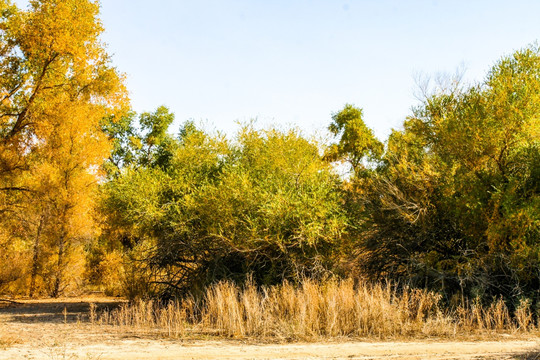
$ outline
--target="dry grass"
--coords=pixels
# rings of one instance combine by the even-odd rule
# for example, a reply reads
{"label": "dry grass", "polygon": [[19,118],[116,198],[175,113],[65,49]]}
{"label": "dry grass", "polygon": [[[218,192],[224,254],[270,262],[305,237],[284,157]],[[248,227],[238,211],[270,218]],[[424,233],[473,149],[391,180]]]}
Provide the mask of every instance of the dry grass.
{"label": "dry grass", "polygon": [[192,335],[208,334],[238,338],[269,338],[287,340],[314,340],[322,338],[358,338],[373,337],[382,338],[435,336],[444,337],[490,332],[531,332],[537,330],[529,302],[523,300],[512,317],[502,299],[495,301],[489,306],[481,306],[477,301],[451,310],[442,307],[440,296],[431,292],[415,289],[402,289],[398,291],[391,285],[363,283],[355,286],[351,280],[321,283],[307,280],[299,288],[288,284],[260,289],[252,285],[240,287],[228,282],[222,282],[208,289],[203,301],[199,302],[189,299],[179,302],[172,302],[164,306],[150,301],[140,301],[98,314],[91,309],[90,318],[93,323],[113,325],[126,332],[159,334],[176,338]]}
{"label": "dry grass", "polygon": [[18,334],[6,333],[2,331],[0,331],[0,350],[4,350],[16,344],[20,344],[22,341],[19,335]]}

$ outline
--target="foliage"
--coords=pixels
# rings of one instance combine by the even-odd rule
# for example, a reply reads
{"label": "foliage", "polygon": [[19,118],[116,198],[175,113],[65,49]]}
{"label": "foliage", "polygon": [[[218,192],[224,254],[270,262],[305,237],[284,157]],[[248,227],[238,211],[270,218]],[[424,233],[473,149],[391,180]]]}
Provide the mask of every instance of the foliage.
{"label": "foliage", "polygon": [[[323,274],[330,270],[339,250],[339,239],[346,221],[339,209],[339,181],[319,155],[319,146],[301,137],[296,131],[282,132],[274,129],[262,131],[247,127],[240,132],[235,143],[218,136],[211,136],[186,123],[166,165],[158,161],[151,167],[126,168],[119,177],[107,184],[104,209],[112,224],[128,232],[130,238],[150,242],[154,248],[147,260],[154,273],[156,283],[165,283],[180,291],[187,287],[196,287],[225,278],[240,279],[251,273],[260,283],[273,283],[285,279],[299,280],[302,276]],[[163,144],[155,150],[156,154],[166,152]]]}
{"label": "foliage", "polygon": [[[136,260],[131,262],[143,283],[166,284],[166,288],[153,286],[160,291],[180,293],[199,290],[206,285],[224,278],[241,281],[250,273],[257,284],[274,284],[286,279],[297,281],[303,277],[323,277],[327,274],[355,275],[375,279],[391,278],[443,292],[447,302],[478,296],[487,299],[495,295],[535,297],[539,282],[538,146],[539,132],[538,110],[539,52],[534,46],[501,60],[490,72],[483,83],[467,88],[452,80],[449,87],[437,89],[405,120],[402,130],[394,130],[384,146],[363,121],[361,109],[348,105],[333,115],[329,129],[337,141],[324,149],[292,131],[258,131],[249,126],[242,129],[233,141],[198,130],[193,123],[187,122],[176,139],[165,134],[171,118],[164,109],[141,116],[139,122],[147,124],[141,134],[132,135],[124,165],[105,187],[102,213],[106,216],[109,232],[118,236]],[[345,179],[337,178],[330,163],[344,161],[351,165],[353,173]]]}
{"label": "foliage", "polygon": [[339,138],[339,143],[330,145],[327,151],[326,158],[331,161],[344,160],[351,165],[353,170],[357,175],[366,169],[366,162],[372,161],[377,161],[383,153],[384,146],[380,141],[375,138],[371,129],[366,126],[362,118],[362,110],[351,105],[347,104],[340,112],[336,113],[332,116],[333,120],[329,127],[330,132],[335,136]]}
{"label": "foliage", "polygon": [[394,131],[388,141],[382,164],[370,179],[358,179],[351,194],[352,202],[363,208],[361,217],[365,222],[358,236],[364,240],[358,254],[358,266],[371,276],[391,276],[404,277],[421,286],[429,285],[449,293],[459,291],[468,295],[482,295],[533,296],[539,284],[538,267],[540,230],[539,223],[539,141],[540,51],[535,47],[530,47],[503,59],[496,64],[483,83],[467,89],[457,87],[434,93],[406,120],[402,131]]}
{"label": "foliage", "polygon": [[0,105],[0,194],[2,205],[2,226],[19,228],[7,241],[21,241],[20,256],[31,257],[31,270],[19,273],[23,292],[28,290],[31,296],[38,287],[57,297],[71,281],[65,281],[70,273],[80,272],[76,265],[77,250],[94,232],[92,214],[94,194],[100,175],[100,167],[109,152],[109,142],[98,126],[103,117],[121,113],[127,103],[121,77],[111,65],[99,39],[102,27],[98,17],[99,3],[87,0],[36,0],[30,2],[29,10],[21,10],[6,1],[1,1],[0,40],[0,91],[2,98]]}

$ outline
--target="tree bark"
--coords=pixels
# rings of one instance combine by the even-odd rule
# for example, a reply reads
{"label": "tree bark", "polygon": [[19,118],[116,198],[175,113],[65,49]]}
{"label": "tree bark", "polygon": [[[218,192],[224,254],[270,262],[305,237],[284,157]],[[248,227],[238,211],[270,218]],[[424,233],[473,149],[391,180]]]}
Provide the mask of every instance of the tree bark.
{"label": "tree bark", "polygon": [[52,297],[57,298],[60,294],[63,277],[64,267],[64,261],[66,242],[67,235],[66,233],[65,226],[63,223],[61,233],[58,244],[58,254],[56,274],[52,293],[51,294]]}
{"label": "tree bark", "polygon": [[35,289],[35,281],[37,276],[39,265],[38,267],[38,263],[40,252],[40,238],[44,223],[44,216],[41,216],[39,222],[38,228],[34,242],[33,251],[33,256],[32,265],[31,278],[29,292],[29,297],[33,297]]}

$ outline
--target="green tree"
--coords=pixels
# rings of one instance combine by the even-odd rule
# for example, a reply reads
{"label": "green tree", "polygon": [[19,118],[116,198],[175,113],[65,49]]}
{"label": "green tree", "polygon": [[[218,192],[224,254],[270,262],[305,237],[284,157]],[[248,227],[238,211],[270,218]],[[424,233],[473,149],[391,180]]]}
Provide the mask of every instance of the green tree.
{"label": "green tree", "polygon": [[364,205],[364,229],[360,235],[364,243],[359,252],[358,265],[369,273],[395,274],[413,279],[419,284],[434,286],[449,293],[459,291],[475,295],[520,295],[525,291],[530,292],[538,286],[537,268],[539,231],[538,194],[539,98],[540,52],[534,45],[502,59],[492,69],[483,83],[469,88],[436,93],[427,97],[404,124],[404,131],[394,131],[388,141],[382,164],[357,195],[357,201]]}
{"label": "green tree", "polygon": [[158,285],[156,290],[169,294],[195,290],[224,278],[242,280],[250,273],[258,283],[274,283],[285,279],[298,280],[304,275],[322,276],[332,271],[339,252],[340,237],[346,220],[340,210],[340,181],[319,154],[320,148],[294,131],[282,132],[276,130],[258,131],[248,126],[240,132],[236,141],[231,142],[219,135],[211,136],[198,129],[191,123],[186,123],[166,164],[158,163],[152,167],[128,168],[121,176],[107,184],[105,189],[104,210],[116,232],[135,240],[135,248],[148,250],[143,254],[148,268],[138,270],[145,273],[144,280]]}
{"label": "green tree", "polygon": [[327,149],[326,158],[331,161],[344,160],[352,166],[353,171],[357,174],[365,170],[368,162],[375,162],[380,159],[384,149],[384,145],[373,135],[373,131],[364,124],[362,109],[357,108],[352,105],[348,104],[339,112],[332,116],[332,122],[329,127],[330,132],[340,140],[337,144],[333,144]]}

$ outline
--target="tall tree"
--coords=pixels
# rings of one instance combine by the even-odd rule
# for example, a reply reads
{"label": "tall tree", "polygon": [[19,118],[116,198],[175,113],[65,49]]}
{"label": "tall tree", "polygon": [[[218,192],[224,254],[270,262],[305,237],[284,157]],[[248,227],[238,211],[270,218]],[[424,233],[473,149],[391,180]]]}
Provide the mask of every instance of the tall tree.
{"label": "tall tree", "polygon": [[[28,10],[20,10],[9,1],[3,0],[0,4],[0,193],[5,221],[12,221],[15,214],[40,210],[28,241],[33,244],[32,277],[35,281],[42,246],[55,246],[56,262],[51,293],[56,296],[60,290],[68,240],[80,235],[73,224],[88,221],[90,208],[86,200],[94,190],[100,167],[109,149],[108,140],[102,135],[99,125],[102,117],[121,114],[127,105],[127,99],[121,76],[112,66],[99,37],[103,29],[98,18],[99,2],[89,0],[31,0]],[[30,192],[30,196],[19,195],[20,192]],[[17,216],[24,219],[30,216]]]}

